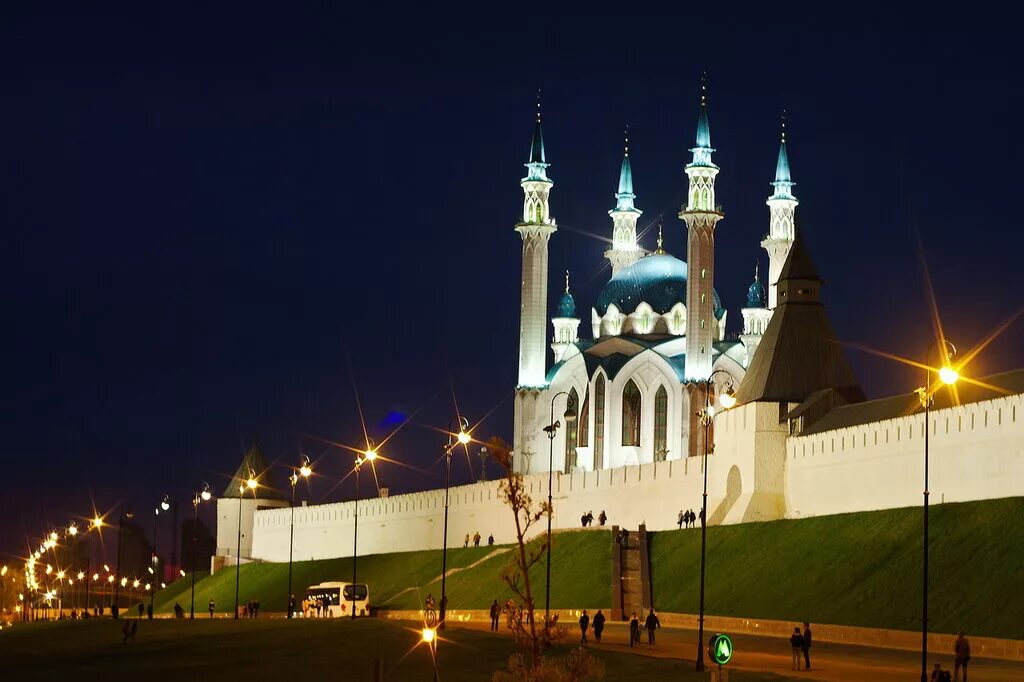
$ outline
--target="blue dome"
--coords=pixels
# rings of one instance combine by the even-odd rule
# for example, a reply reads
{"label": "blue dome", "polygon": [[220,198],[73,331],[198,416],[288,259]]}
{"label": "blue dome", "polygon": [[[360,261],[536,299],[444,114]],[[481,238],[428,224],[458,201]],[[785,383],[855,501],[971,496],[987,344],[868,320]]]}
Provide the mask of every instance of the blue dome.
{"label": "blue dome", "polygon": [[564,318],[575,318],[576,306],[573,296],[567,291],[566,291],[561,298],[558,308],[558,316]]}
{"label": "blue dome", "polygon": [[748,289],[747,308],[765,308],[765,290],[762,284],[757,280],[755,280]]}
{"label": "blue dome", "polygon": [[[686,304],[687,263],[667,254],[650,254],[616,273],[604,287],[597,300],[596,310],[602,317],[613,303],[624,314],[631,314],[641,302],[646,302],[658,314],[666,314],[678,303]],[[714,315],[720,319],[723,310],[718,293],[713,292]]]}

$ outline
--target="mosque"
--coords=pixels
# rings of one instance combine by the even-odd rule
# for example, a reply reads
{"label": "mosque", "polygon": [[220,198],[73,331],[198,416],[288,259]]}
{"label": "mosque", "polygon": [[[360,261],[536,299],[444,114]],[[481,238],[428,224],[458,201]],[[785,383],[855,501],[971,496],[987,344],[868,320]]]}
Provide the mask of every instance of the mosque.
{"label": "mosque", "polygon": [[547,472],[549,451],[553,468],[560,472],[589,471],[676,459],[703,453],[703,434],[697,413],[705,406],[705,382],[714,374],[712,395],[740,386],[776,308],[778,280],[795,240],[795,211],[799,202],[794,195],[783,124],[772,194],[768,198],[769,232],[760,245],[769,253],[768,289],[759,282],[757,271],[741,312],[744,329],[738,340],[725,338],[728,312],[715,289],[715,228],[725,216],[716,200],[715,181],[720,170],[713,160],[706,85],[702,87],[692,159],[685,169],[689,185],[686,205],[678,212],[687,232],[687,263],[663,251],[660,231],[657,250],[648,254],[637,243],[637,222],[642,212],[637,206],[627,137],[611,219],[611,248],[604,252],[613,273],[590,310],[591,339],[580,338],[581,319],[568,283],[551,323],[553,363],[548,367],[546,343],[548,241],[558,228],[549,206],[553,181],[549,178],[539,108],[522,186],[524,197],[522,220],[514,227],[523,239],[518,385],[516,390],[514,447],[517,469],[524,473]]}

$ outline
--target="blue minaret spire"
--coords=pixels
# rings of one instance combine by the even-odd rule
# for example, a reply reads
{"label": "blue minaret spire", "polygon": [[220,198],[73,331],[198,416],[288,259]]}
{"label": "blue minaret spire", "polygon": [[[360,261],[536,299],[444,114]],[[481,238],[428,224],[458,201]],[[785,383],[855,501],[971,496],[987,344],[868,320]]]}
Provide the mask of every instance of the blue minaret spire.
{"label": "blue minaret spire", "polygon": [[540,89],[537,94],[535,130],[532,137],[529,158],[526,164],[528,171],[527,179],[546,180],[546,169],[549,165],[546,161],[542,130],[542,120],[541,97]]}
{"label": "blue minaret spire", "polygon": [[617,202],[615,210],[621,211],[626,210],[634,210],[634,203],[635,195],[633,191],[633,181],[629,153],[629,129],[627,124],[625,132],[624,154],[620,171],[620,174],[616,196]]}
{"label": "blue minaret spire", "polygon": [[775,188],[775,192],[772,198],[777,198],[794,199],[791,189],[795,183],[792,182],[791,177],[786,142],[786,111],[783,110],[781,118],[781,126],[780,145],[774,182],[772,184]]}
{"label": "blue minaret spire", "polygon": [[716,167],[711,160],[711,154],[715,151],[711,146],[710,128],[708,118],[708,96],[707,73],[702,74],[700,90],[700,102],[696,135],[696,146],[690,150],[693,154],[693,159],[690,166]]}

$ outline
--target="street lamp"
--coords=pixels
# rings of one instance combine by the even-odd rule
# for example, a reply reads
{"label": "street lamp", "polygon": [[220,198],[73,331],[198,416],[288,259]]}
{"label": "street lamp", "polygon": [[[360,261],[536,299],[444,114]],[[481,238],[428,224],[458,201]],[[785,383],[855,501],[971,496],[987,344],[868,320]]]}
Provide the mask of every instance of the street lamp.
{"label": "street lamp", "polygon": [[[126,520],[133,518],[133,513],[125,510],[124,505],[122,505],[119,512],[118,529],[118,546],[116,572],[119,576],[121,573],[121,558],[123,554],[123,527]],[[119,608],[120,584],[116,582],[112,602],[112,618],[116,620],[119,616]]]}
{"label": "street lamp", "polygon": [[715,413],[711,398],[715,375],[722,374],[729,377],[729,382],[719,401],[724,410],[732,407],[737,403],[731,384],[732,376],[723,369],[716,369],[706,379],[695,382],[703,385],[705,406],[696,413],[704,430],[703,481],[702,506],[700,512],[701,530],[701,549],[699,611],[696,670],[704,672],[704,650],[703,646],[706,557],[707,503],[707,458],[709,453],[710,430]]}
{"label": "street lamp", "polygon": [[[577,415],[572,397],[568,392],[562,391],[552,397],[551,405],[550,424],[543,429],[547,433],[549,440],[549,469],[547,523],[546,552],[545,617],[545,632],[550,623],[550,586],[551,564],[551,538],[553,507],[553,442],[561,422],[554,420],[554,402],[560,396],[565,395],[567,399],[567,406],[563,416],[566,423],[566,428],[572,428],[577,419]],[[569,453],[564,454],[567,458]]]}
{"label": "street lamp", "polygon": [[[443,532],[442,563],[442,575],[441,594],[438,629],[445,629],[445,624],[447,604],[446,593],[446,563],[449,495],[451,472],[451,463],[452,451],[457,444],[467,445],[471,440],[468,419],[460,415],[451,419],[448,426],[448,439],[443,452],[446,464],[446,477]],[[453,439],[453,424],[458,420],[459,430]]]}
{"label": "street lamp", "polygon": [[351,615],[352,619],[356,619],[356,596],[357,562],[358,555],[357,550],[358,522],[359,496],[359,484],[361,467],[363,463],[368,461],[372,463],[377,457],[377,453],[371,444],[361,455],[356,457],[354,467],[355,479],[354,518],[353,551],[353,564],[352,583],[350,588],[351,592],[352,611]]}
{"label": "street lamp", "polygon": [[191,583],[190,620],[194,620],[195,583],[195,579],[197,559],[197,540],[198,508],[202,501],[209,501],[212,497],[209,484],[204,482],[202,490],[196,492],[193,496],[192,554]]}
{"label": "street lamp", "polygon": [[[160,566],[157,551],[157,532],[159,515],[161,510],[168,511],[170,507],[169,495],[165,494],[158,506],[154,508],[153,539],[151,565],[148,571],[155,576],[156,567]],[[150,621],[153,616],[155,597],[155,589],[150,592],[150,602],[148,614]]]}
{"label": "street lamp", "polygon": [[302,455],[301,463],[298,469],[293,469],[292,473],[289,479],[291,487],[291,512],[288,577],[288,585],[286,605],[287,611],[287,618],[293,618],[293,612],[291,607],[292,593],[293,557],[294,523],[295,497],[296,487],[300,477],[308,479],[312,474],[312,470],[309,459],[306,455]]}
{"label": "street lamp", "polygon": [[927,663],[928,610],[929,518],[929,414],[934,398],[931,388],[931,374],[933,369],[927,366],[932,352],[941,343],[940,368],[937,373],[941,382],[946,385],[954,385],[959,378],[959,373],[950,364],[957,351],[955,347],[949,340],[942,339],[931,344],[926,353],[925,364],[926,379],[925,386],[915,389],[924,410],[924,467],[923,518],[923,554],[922,635],[921,682],[928,682]]}
{"label": "street lamp", "polygon": [[235,592],[234,617],[237,620],[239,616],[239,609],[240,561],[241,536],[242,508],[243,499],[246,489],[252,490],[255,499],[255,492],[258,486],[258,482],[255,471],[249,467],[248,479],[239,483],[239,493],[238,521],[237,536],[236,565],[236,588]]}

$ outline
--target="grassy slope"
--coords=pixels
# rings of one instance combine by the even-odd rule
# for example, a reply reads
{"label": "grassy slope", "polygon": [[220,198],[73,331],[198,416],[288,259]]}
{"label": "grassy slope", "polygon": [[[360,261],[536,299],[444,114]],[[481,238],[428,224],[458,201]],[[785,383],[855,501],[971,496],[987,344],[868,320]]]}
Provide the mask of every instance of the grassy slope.
{"label": "grassy slope", "polygon": [[[610,603],[610,533],[605,530],[582,533],[557,533],[553,546],[552,577],[552,604],[556,607],[570,607],[579,605],[607,607]],[[429,584],[441,573],[441,551],[432,550],[359,557],[358,576],[370,584],[372,605],[401,609],[419,608],[427,593],[440,597],[440,582]],[[486,560],[470,570],[448,574],[447,590],[452,608],[487,608],[493,599],[502,601],[512,595],[501,581],[500,574],[513,555],[507,552]],[[242,602],[258,598],[264,611],[283,611],[285,607],[288,564],[251,564],[241,566],[239,597]],[[352,564],[350,558],[321,561],[294,562],[293,589],[300,600],[304,587],[328,580],[351,580]],[[204,613],[211,597],[215,600],[218,611],[230,611],[234,605],[235,569],[229,568],[196,583],[196,610]],[[168,585],[167,589],[157,594],[157,611],[169,612],[176,601],[189,611],[190,583],[187,577]],[[447,559],[449,569],[470,565],[489,555],[495,548],[449,548]],[[543,596],[543,562],[531,574],[540,603]],[[416,589],[400,594],[409,586]]]}
{"label": "grassy slope", "polygon": [[[798,520],[708,528],[706,610],[712,614],[820,622],[913,630],[920,628],[921,603],[922,511],[912,508]],[[1024,639],[1024,497],[992,501],[931,506],[930,520],[930,624],[932,631],[953,632],[962,629],[974,634]],[[666,611],[698,612],[700,529],[656,533],[650,542],[655,606]]]}
{"label": "grassy slope", "polygon": [[[314,680],[371,679],[371,658],[380,657],[385,663],[387,680],[431,680],[431,659],[416,630],[373,619],[294,620],[272,619],[248,620],[144,621],[139,624],[136,644],[121,645],[118,623],[103,618],[85,622],[33,623],[0,633],[0,652],[5,680],[101,680],[108,682],[124,680],[154,682],[215,678],[218,670],[225,679],[250,680],[309,679]],[[494,671],[505,668],[508,656],[515,650],[510,636],[450,628],[438,648],[438,669],[444,682],[489,680]],[[593,649],[592,653],[607,664],[607,680],[705,680],[692,670],[692,663]],[[777,676],[734,672],[733,679],[745,682],[785,679]],[[558,646],[554,655],[564,655],[568,648]]]}

